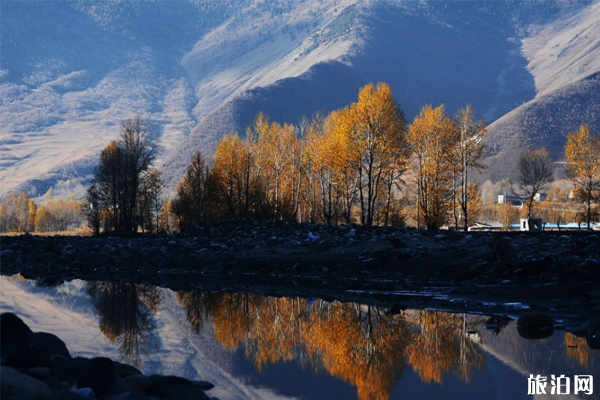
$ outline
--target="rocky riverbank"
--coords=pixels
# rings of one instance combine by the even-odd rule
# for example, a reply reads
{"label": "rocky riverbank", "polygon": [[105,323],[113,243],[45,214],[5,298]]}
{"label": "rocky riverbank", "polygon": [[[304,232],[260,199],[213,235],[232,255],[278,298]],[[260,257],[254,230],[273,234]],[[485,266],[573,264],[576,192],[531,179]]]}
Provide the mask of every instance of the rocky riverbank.
{"label": "rocky riverbank", "polygon": [[144,375],[135,367],[102,357],[97,357],[89,359],[71,356],[64,342],[53,334],[44,332],[33,332],[17,315],[10,313],[0,314],[1,373],[1,390],[3,399],[38,400],[76,400],[80,399],[127,400],[148,400],[169,399],[192,400],[211,399],[205,392],[215,386],[205,381],[191,381],[177,376]]}
{"label": "rocky riverbank", "polygon": [[[571,304],[594,313],[600,312],[600,237],[597,232],[485,233],[432,232],[410,229],[351,226],[330,226],[254,220],[246,219],[207,224],[176,235],[73,237],[42,237],[27,235],[2,238],[2,275],[19,274],[51,284],[77,278],[87,280],[114,280],[147,283],[176,290],[231,290],[273,295],[316,297],[360,302],[367,295],[371,302],[381,302],[385,305],[423,301],[408,295],[444,295],[444,299],[486,299],[487,303],[527,302],[550,307],[567,307]],[[441,297],[428,296],[432,302]]]}

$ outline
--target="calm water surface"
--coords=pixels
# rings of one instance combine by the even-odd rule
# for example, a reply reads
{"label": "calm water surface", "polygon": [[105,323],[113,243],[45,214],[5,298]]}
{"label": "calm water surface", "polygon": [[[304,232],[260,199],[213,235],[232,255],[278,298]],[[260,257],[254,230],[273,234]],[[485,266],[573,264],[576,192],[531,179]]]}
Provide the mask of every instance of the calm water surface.
{"label": "calm water surface", "polygon": [[585,339],[559,330],[544,340],[525,340],[518,333],[514,321],[491,316],[449,313],[433,310],[390,310],[366,304],[328,302],[320,299],[280,298],[241,293],[178,292],[141,284],[73,281],[52,288],[16,277],[1,277],[0,282],[0,310],[18,313],[35,331],[51,331],[63,339],[73,355],[92,356],[107,356],[137,365],[145,373],[171,374],[214,382],[216,387],[208,393],[222,400],[233,399],[528,399],[528,378],[530,374],[547,376],[563,374],[573,380],[575,375],[593,375],[596,387],[593,395],[571,395],[534,396],[538,399],[598,399],[600,391],[600,353],[588,346]]}

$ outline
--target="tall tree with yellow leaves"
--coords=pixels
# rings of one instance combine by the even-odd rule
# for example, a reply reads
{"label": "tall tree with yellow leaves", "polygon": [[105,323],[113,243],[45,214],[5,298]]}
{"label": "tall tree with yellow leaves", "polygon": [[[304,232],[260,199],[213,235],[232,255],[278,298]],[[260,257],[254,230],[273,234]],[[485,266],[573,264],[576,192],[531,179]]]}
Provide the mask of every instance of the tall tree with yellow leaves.
{"label": "tall tree with yellow leaves", "polygon": [[230,134],[224,136],[218,143],[215,151],[211,173],[213,183],[218,202],[225,206],[224,216],[229,218],[246,217],[253,211],[254,203],[253,192],[254,194],[253,185],[256,180],[254,166],[255,160],[248,141],[243,141],[235,134]]}
{"label": "tall tree with yellow leaves", "polygon": [[344,158],[343,162],[350,168],[354,170],[357,176],[356,186],[361,212],[361,224],[371,226],[376,222],[378,201],[385,192],[386,184],[386,177],[398,177],[404,170],[407,157],[407,150],[405,133],[406,129],[406,121],[402,112],[393,98],[391,88],[384,82],[376,85],[370,84],[360,90],[357,101],[339,112],[337,119],[336,134],[342,148],[339,154]]}
{"label": "tall tree with yellow leaves", "polygon": [[260,112],[251,126],[246,129],[246,140],[249,142],[250,150],[253,156],[252,173],[252,195],[254,206],[254,214],[263,217],[270,217],[272,210],[272,206],[268,194],[270,192],[272,184],[272,179],[270,167],[271,163],[267,149],[267,145],[270,135],[269,129],[271,124],[268,118],[264,113]]}
{"label": "tall tree with yellow leaves", "polygon": [[427,229],[438,229],[447,221],[452,205],[452,199],[454,183],[453,176],[453,151],[458,141],[458,131],[454,122],[446,112],[444,104],[436,108],[428,105],[421,109],[420,113],[408,128],[408,141],[413,152],[410,165],[416,183],[417,199],[417,221],[426,225]]}
{"label": "tall tree with yellow leaves", "polygon": [[592,202],[599,199],[600,191],[600,136],[597,134],[591,134],[589,125],[583,123],[578,130],[567,135],[567,142],[565,148],[565,155],[567,159],[565,166],[568,178],[572,181],[587,209],[587,225],[589,229],[592,219]]}

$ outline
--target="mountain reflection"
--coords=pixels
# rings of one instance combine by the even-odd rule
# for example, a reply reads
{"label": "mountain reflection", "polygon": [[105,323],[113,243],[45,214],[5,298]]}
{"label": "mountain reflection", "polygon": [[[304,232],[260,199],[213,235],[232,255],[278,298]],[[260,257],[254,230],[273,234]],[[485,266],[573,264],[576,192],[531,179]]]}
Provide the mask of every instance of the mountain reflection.
{"label": "mountain reflection", "polygon": [[135,365],[140,365],[142,355],[149,351],[156,343],[157,338],[154,317],[160,302],[160,289],[152,286],[131,283],[109,282],[87,282],[87,292],[91,298],[95,310],[99,318],[99,326],[104,335],[112,342],[116,342],[125,360]]}
{"label": "mountain reflection", "polygon": [[466,384],[470,381],[474,371],[483,368],[486,359],[480,349],[468,336],[468,325],[464,316],[433,311],[409,311],[395,315],[380,307],[318,300],[311,302],[305,299],[275,298],[249,294],[205,294],[194,292],[178,292],[178,299],[184,307],[193,329],[198,332],[208,320],[212,322],[217,341],[226,348],[236,349],[243,344],[247,356],[259,371],[276,362],[297,360],[317,371],[324,370],[356,387],[360,399],[389,399],[393,388],[408,364],[417,372],[423,382],[443,383],[445,374],[453,373]]}

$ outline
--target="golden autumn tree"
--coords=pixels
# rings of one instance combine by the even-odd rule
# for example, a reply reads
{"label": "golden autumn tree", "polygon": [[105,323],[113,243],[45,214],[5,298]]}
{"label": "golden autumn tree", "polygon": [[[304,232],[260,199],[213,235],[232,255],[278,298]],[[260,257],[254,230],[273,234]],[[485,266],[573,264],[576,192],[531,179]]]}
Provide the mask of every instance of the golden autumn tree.
{"label": "golden autumn tree", "polygon": [[297,140],[294,127],[288,124],[281,125],[273,121],[258,142],[262,145],[261,153],[265,155],[265,173],[267,188],[267,198],[272,209],[270,213],[274,219],[280,220],[283,219],[283,214],[290,214],[290,210],[295,207],[289,205],[294,202],[291,198],[292,196],[292,190],[295,191],[296,176],[298,169],[298,165],[293,162],[297,159]]}
{"label": "golden autumn tree", "polygon": [[350,143],[348,132],[352,129],[352,119],[350,106],[341,110],[331,112],[325,122],[326,139],[322,142],[324,152],[323,157],[326,157],[332,171],[333,179],[334,196],[338,199],[341,205],[340,213],[343,217],[346,223],[352,223],[352,210],[358,198],[357,189],[360,177],[359,170],[359,165],[355,157],[351,156]]}
{"label": "golden autumn tree", "polygon": [[439,229],[447,220],[452,206],[454,182],[453,177],[453,151],[458,141],[458,131],[454,122],[447,113],[444,104],[436,108],[428,105],[421,109],[420,113],[408,128],[408,141],[413,152],[410,165],[416,183],[417,199],[417,223],[424,223],[427,229]]}
{"label": "golden autumn tree", "polygon": [[381,82],[376,85],[370,84],[360,90],[357,101],[339,113],[337,123],[338,138],[345,147],[343,155],[348,166],[354,170],[357,175],[356,186],[361,213],[361,224],[371,226],[376,222],[379,201],[389,192],[389,182],[397,180],[404,171],[407,157],[407,150],[405,133],[406,125],[404,115],[393,98],[391,88],[386,84]]}
{"label": "golden autumn tree", "polygon": [[322,114],[316,113],[311,119],[304,130],[303,145],[302,144],[301,163],[302,172],[306,184],[301,194],[303,203],[305,206],[307,219],[312,223],[320,221],[322,216],[322,221],[328,224],[332,223],[334,216],[335,209],[334,202],[333,170],[328,156],[327,139],[324,128],[325,124],[325,119]]}
{"label": "golden autumn tree", "polygon": [[161,233],[173,234],[175,231],[177,223],[177,216],[173,213],[172,208],[172,199],[167,199],[162,205],[158,213],[158,232]]}
{"label": "golden autumn tree", "polygon": [[254,156],[251,150],[249,143],[240,139],[236,134],[230,134],[224,136],[218,143],[215,152],[211,174],[215,190],[215,195],[220,203],[225,207],[224,216],[229,218],[244,217],[250,216],[254,207],[253,194],[254,192],[253,185],[256,180],[254,166]]}
{"label": "golden autumn tree", "polygon": [[572,181],[587,209],[586,216],[588,229],[592,221],[592,202],[597,201],[600,194],[600,136],[597,134],[591,134],[589,125],[583,123],[577,131],[568,134],[565,149],[565,155],[567,159],[565,166],[568,178]]}
{"label": "golden autumn tree", "polygon": [[11,193],[4,198],[0,204],[0,231],[7,232],[32,232],[35,228],[34,224],[35,220],[35,205],[24,192],[18,195]]}
{"label": "golden autumn tree", "polygon": [[260,112],[255,119],[252,125],[247,128],[246,133],[246,139],[250,147],[250,150],[253,156],[252,171],[252,181],[251,185],[252,189],[252,195],[254,206],[254,215],[261,217],[271,217],[272,205],[269,201],[268,193],[271,191],[272,179],[270,166],[271,162],[267,149],[267,145],[270,135],[269,130],[271,125],[269,119],[264,113]]}

